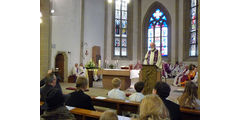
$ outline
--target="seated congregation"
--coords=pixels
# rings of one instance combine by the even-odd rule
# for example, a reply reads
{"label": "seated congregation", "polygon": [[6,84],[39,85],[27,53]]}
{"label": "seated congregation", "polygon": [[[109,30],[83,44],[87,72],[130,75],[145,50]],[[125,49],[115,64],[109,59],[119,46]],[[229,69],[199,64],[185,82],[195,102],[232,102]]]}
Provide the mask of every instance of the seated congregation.
{"label": "seated congregation", "polygon": [[[152,91],[152,94],[146,95],[142,94],[144,87],[144,82],[140,81],[136,82],[134,86],[136,92],[127,97],[126,93],[120,89],[121,85],[121,80],[118,78],[113,78],[112,83],[113,89],[107,92],[108,99],[111,99],[116,102],[122,102],[115,107],[121,109],[121,104],[127,104],[131,104],[137,105],[137,109],[134,109],[136,114],[131,113],[126,115],[125,119],[140,120],[159,120],[163,119],[170,120],[179,120],[183,119],[181,109],[184,108],[195,110],[200,110],[200,101],[197,96],[197,88],[196,84],[192,81],[185,80],[185,88],[183,94],[177,98],[177,102],[175,103],[168,99],[169,94],[170,96],[171,89],[170,85],[164,82],[158,81]],[[95,103],[97,100],[85,93],[88,83],[87,77],[79,76],[76,81],[76,90],[68,94],[63,94],[62,89],[56,76],[55,72],[50,72],[44,80],[43,79],[45,85],[40,89],[40,93],[41,97],[40,101],[44,103],[40,107],[41,113],[41,119],[46,120],[63,120],[88,119],[113,120],[117,120],[122,118],[124,114],[122,114],[130,111],[124,111],[125,110],[131,110],[130,106],[125,108],[122,113],[109,108],[108,110],[104,111],[100,111],[96,107]],[[74,109],[68,109],[69,106],[86,110],[93,111],[91,112],[84,113],[88,118],[79,118]],[[87,115],[85,114],[98,114],[98,116],[94,118],[90,118],[95,115]],[[95,113],[91,113],[97,111],[101,112]]]}
{"label": "seated congregation", "polygon": [[182,64],[184,63],[180,63],[179,65],[178,60],[175,65],[171,64],[172,63],[163,62],[162,66],[163,70],[162,72],[162,76],[164,79],[169,78],[174,78],[174,80],[173,85],[176,86],[183,86],[183,87],[185,86],[187,81],[191,81],[195,83],[196,85],[197,83],[198,75],[198,71],[197,66],[193,64],[187,65]]}

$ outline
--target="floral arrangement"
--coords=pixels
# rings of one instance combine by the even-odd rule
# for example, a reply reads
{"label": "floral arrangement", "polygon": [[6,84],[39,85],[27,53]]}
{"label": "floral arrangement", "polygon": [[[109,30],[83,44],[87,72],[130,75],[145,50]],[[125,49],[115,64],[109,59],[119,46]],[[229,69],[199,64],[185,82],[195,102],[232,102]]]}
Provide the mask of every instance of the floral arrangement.
{"label": "floral arrangement", "polygon": [[92,69],[96,67],[95,63],[91,60],[87,63],[86,63],[85,67],[88,69]]}

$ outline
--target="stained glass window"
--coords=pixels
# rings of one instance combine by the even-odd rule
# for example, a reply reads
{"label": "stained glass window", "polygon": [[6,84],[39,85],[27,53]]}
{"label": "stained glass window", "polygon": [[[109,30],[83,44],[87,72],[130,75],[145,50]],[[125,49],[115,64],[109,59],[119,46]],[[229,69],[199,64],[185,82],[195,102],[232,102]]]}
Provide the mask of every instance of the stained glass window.
{"label": "stained glass window", "polygon": [[117,38],[115,40],[115,45],[116,47],[120,47],[120,40],[121,39]]}
{"label": "stained glass window", "polygon": [[198,28],[198,19],[197,15],[198,11],[197,13],[198,7],[198,0],[191,0],[191,4],[190,15],[191,22],[190,29],[191,27],[190,32],[190,41],[189,56],[198,56],[198,44],[197,40],[198,36],[197,38]]}
{"label": "stained glass window", "polygon": [[127,9],[128,3],[127,5],[127,0],[115,0],[115,23],[114,28],[115,26],[114,47],[114,56],[127,56],[127,37],[128,31],[127,32],[128,25],[127,27],[128,23],[127,17],[128,13]]}
{"label": "stained glass window", "polygon": [[162,56],[168,56],[168,31],[167,18],[164,13],[160,9],[156,9],[152,15],[151,16],[149,20],[148,33],[148,50],[150,50],[150,43],[153,42],[155,43],[157,49],[161,51]]}
{"label": "stained glass window", "polygon": [[122,45],[123,47],[127,47],[127,42],[125,38],[123,39],[122,40]]}

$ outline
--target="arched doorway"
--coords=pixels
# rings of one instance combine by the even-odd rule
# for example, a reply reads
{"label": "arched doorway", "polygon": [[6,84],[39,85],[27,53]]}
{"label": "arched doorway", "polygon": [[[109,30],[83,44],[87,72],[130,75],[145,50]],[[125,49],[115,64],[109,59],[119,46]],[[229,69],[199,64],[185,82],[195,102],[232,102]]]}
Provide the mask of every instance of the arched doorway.
{"label": "arched doorway", "polygon": [[59,82],[63,82],[64,80],[64,55],[61,53],[57,55],[55,59],[55,68],[58,68],[59,70],[59,74],[61,78],[61,81]]}

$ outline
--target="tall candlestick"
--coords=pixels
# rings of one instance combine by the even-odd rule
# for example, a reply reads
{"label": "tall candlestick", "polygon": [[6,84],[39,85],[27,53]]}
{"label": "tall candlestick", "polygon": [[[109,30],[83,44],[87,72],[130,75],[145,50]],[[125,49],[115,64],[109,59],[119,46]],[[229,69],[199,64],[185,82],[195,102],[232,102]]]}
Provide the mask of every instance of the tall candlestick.
{"label": "tall candlestick", "polygon": [[99,60],[98,62],[98,66],[100,69],[101,65],[101,60]]}

